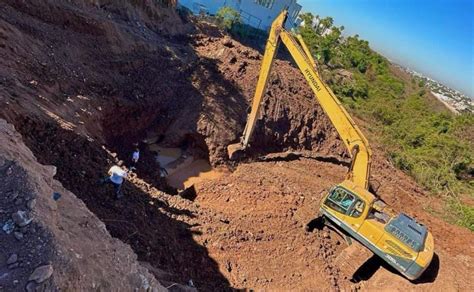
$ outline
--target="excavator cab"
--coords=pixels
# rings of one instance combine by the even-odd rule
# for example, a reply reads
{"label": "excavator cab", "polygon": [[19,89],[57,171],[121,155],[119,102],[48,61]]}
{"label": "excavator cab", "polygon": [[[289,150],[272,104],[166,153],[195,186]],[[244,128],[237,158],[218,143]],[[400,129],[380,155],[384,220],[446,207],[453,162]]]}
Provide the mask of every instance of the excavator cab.
{"label": "excavator cab", "polygon": [[[297,35],[296,39],[292,34],[285,30],[283,25],[286,19],[287,11],[284,10],[273,22],[268,38],[250,113],[241,139],[239,143],[228,146],[229,159],[237,159],[248,146],[256,123],[270,72],[279,44],[283,42],[314,93],[317,100],[337,131],[352,158],[352,162],[345,180],[330,190],[321,201],[319,215],[326,219],[342,233],[347,234],[354,240],[348,240],[350,244],[337,259],[343,269],[359,268],[358,262],[362,263],[374,254],[379,256],[409,279],[413,280],[419,277],[430,263],[434,253],[434,244],[432,235],[425,227],[403,213],[395,216],[393,212],[385,208],[385,204],[368,191],[370,174],[371,158],[372,153],[367,140],[330,88],[324,83],[316,69],[316,64],[302,38]],[[359,260],[353,260],[354,256]]]}

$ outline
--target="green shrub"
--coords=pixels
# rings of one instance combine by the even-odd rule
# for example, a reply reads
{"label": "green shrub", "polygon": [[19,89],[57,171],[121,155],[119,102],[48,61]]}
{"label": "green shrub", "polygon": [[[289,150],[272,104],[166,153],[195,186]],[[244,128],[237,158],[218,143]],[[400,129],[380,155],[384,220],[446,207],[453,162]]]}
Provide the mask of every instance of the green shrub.
{"label": "green shrub", "polygon": [[466,227],[472,231],[474,231],[474,208],[465,204],[464,204],[458,200],[454,199],[451,199],[449,203],[450,210],[453,210],[455,213],[454,220],[456,224]]}
{"label": "green shrub", "polygon": [[240,19],[240,13],[231,7],[227,6],[224,6],[218,10],[216,14],[216,17],[218,22],[222,29],[226,29],[225,30],[230,32],[233,27],[241,22]]}

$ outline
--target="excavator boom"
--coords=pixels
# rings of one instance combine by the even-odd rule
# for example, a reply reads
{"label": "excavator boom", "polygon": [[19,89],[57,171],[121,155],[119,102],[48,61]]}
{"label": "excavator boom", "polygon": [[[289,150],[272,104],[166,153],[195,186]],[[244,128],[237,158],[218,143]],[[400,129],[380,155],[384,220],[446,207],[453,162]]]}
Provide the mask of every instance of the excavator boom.
{"label": "excavator boom", "polygon": [[248,145],[258,118],[261,105],[274,59],[280,42],[286,46],[294,60],[308,82],[315,95],[317,100],[333,124],[347,148],[352,158],[352,164],[347,178],[363,188],[368,189],[370,171],[371,151],[367,140],[329,87],[324,84],[316,70],[316,65],[311,55],[302,38],[298,35],[298,41],[287,31],[283,27],[286,17],[286,11],[283,11],[275,20],[272,25],[267,43],[258,81],[254,96],[250,113],[240,143],[231,145],[228,148],[229,157],[233,159],[238,151],[246,149]]}

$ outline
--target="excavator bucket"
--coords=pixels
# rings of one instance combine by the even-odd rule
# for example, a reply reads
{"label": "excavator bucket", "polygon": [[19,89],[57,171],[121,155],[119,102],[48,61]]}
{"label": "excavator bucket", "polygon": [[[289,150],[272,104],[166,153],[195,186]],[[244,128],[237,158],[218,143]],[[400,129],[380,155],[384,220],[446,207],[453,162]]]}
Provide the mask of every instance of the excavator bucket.
{"label": "excavator bucket", "polygon": [[234,143],[236,144],[232,144],[228,145],[227,150],[229,159],[232,160],[236,160],[242,157],[243,155],[244,149],[241,143]]}

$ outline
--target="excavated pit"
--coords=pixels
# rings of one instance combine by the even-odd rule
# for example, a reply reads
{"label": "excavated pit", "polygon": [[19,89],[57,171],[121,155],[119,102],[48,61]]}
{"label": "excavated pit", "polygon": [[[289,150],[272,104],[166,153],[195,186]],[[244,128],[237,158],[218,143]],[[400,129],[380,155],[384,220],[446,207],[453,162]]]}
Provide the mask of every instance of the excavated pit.
{"label": "excavated pit", "polygon": [[[197,286],[205,290],[226,290],[229,286],[228,281],[219,273],[216,262],[207,255],[206,248],[198,245],[193,238],[193,233],[187,224],[177,219],[181,216],[196,216],[197,209],[191,205],[185,209],[178,209],[169,205],[174,200],[157,189],[170,188],[157,176],[153,179],[155,172],[150,172],[147,164],[137,165],[138,172],[151,180],[139,179],[135,175],[122,187],[125,197],[118,201],[113,198],[113,190],[98,183],[99,179],[105,176],[108,168],[121,157],[114,157],[100,144],[75,134],[52,123],[39,123],[28,118],[24,118],[16,123],[16,127],[22,135],[25,142],[42,164],[53,165],[57,167],[56,179],[85,202],[88,208],[104,222],[111,235],[131,245],[141,261],[147,262],[153,267],[163,271],[156,277],[165,283],[187,283],[191,278]],[[142,160],[150,162],[154,158],[145,151]]]}
{"label": "excavated pit", "polygon": [[[193,230],[214,216],[213,211],[200,209],[198,204],[192,202],[200,192],[192,187],[182,194],[183,199],[175,195],[188,178],[205,171],[213,178],[220,176],[221,172],[214,172],[209,167],[225,164],[227,143],[236,140],[244,126],[250,86],[243,91],[242,85],[255,81],[259,67],[258,54],[228,43],[226,38],[206,39],[201,35],[189,41],[189,45],[181,43],[169,43],[170,47],[143,48],[137,45],[124,51],[103,43],[104,51],[97,51],[90,38],[71,40],[68,29],[55,29],[55,41],[69,41],[83,51],[81,55],[60,46],[55,46],[51,54],[58,57],[51,64],[31,61],[28,54],[18,54],[25,62],[4,65],[5,75],[14,70],[23,74],[8,87],[3,87],[5,96],[10,97],[0,111],[0,116],[13,124],[22,135],[25,142],[41,163],[57,166],[56,178],[69,190],[86,203],[87,207],[104,222],[111,235],[129,244],[137,254],[140,261],[148,262],[158,279],[167,283],[187,283],[191,278],[197,287],[205,291],[226,290],[232,286],[220,267],[226,262],[217,263],[208,253],[207,243],[196,240],[204,231]],[[313,101],[302,98],[296,108],[283,98],[277,102],[267,97],[263,118],[257,129],[258,137],[253,144],[256,155],[272,150],[281,151],[297,145],[297,136],[304,124],[292,124],[291,115]],[[142,142],[150,131],[158,136],[160,147],[178,148],[189,157],[194,157],[197,163],[176,176],[171,183],[161,177],[153,150]],[[110,188],[97,184],[111,166],[120,159],[128,164],[133,147],[136,142],[141,143],[141,158],[135,175],[123,187],[125,198],[115,202]],[[235,65],[232,60],[208,58],[191,48],[196,44],[201,49],[208,41],[210,53],[215,45],[241,52],[243,58],[252,53],[250,76],[240,75],[239,83],[224,74],[223,66]],[[29,35],[30,26],[14,4],[7,9],[13,20],[24,24]],[[285,75],[273,76],[276,94],[288,94],[279,80],[284,80]],[[48,59],[44,51],[50,39],[44,38],[43,43],[36,41],[38,57]],[[324,135],[318,134],[321,138],[313,145],[315,149],[334,147],[333,141],[325,144]],[[315,121],[309,121],[309,127],[316,126],[320,133],[329,124],[324,119],[321,126]],[[40,16],[37,30],[52,30],[51,24],[42,24]],[[277,137],[278,128],[291,130],[288,136]],[[321,109],[305,110],[304,115],[319,114]],[[7,35],[12,44],[23,41],[12,35]],[[298,91],[294,89],[290,96],[295,99]],[[77,76],[84,76],[84,82],[77,82]],[[16,27],[18,23],[8,23],[7,27]],[[28,85],[14,87],[15,82]],[[178,54],[183,57],[180,61],[173,55]],[[273,138],[279,141],[276,147],[272,142]],[[198,179],[205,184],[209,178]],[[104,42],[93,37],[94,42]],[[192,60],[186,65],[183,60]],[[281,65],[289,68],[288,62]],[[89,25],[102,25],[98,22]]]}

